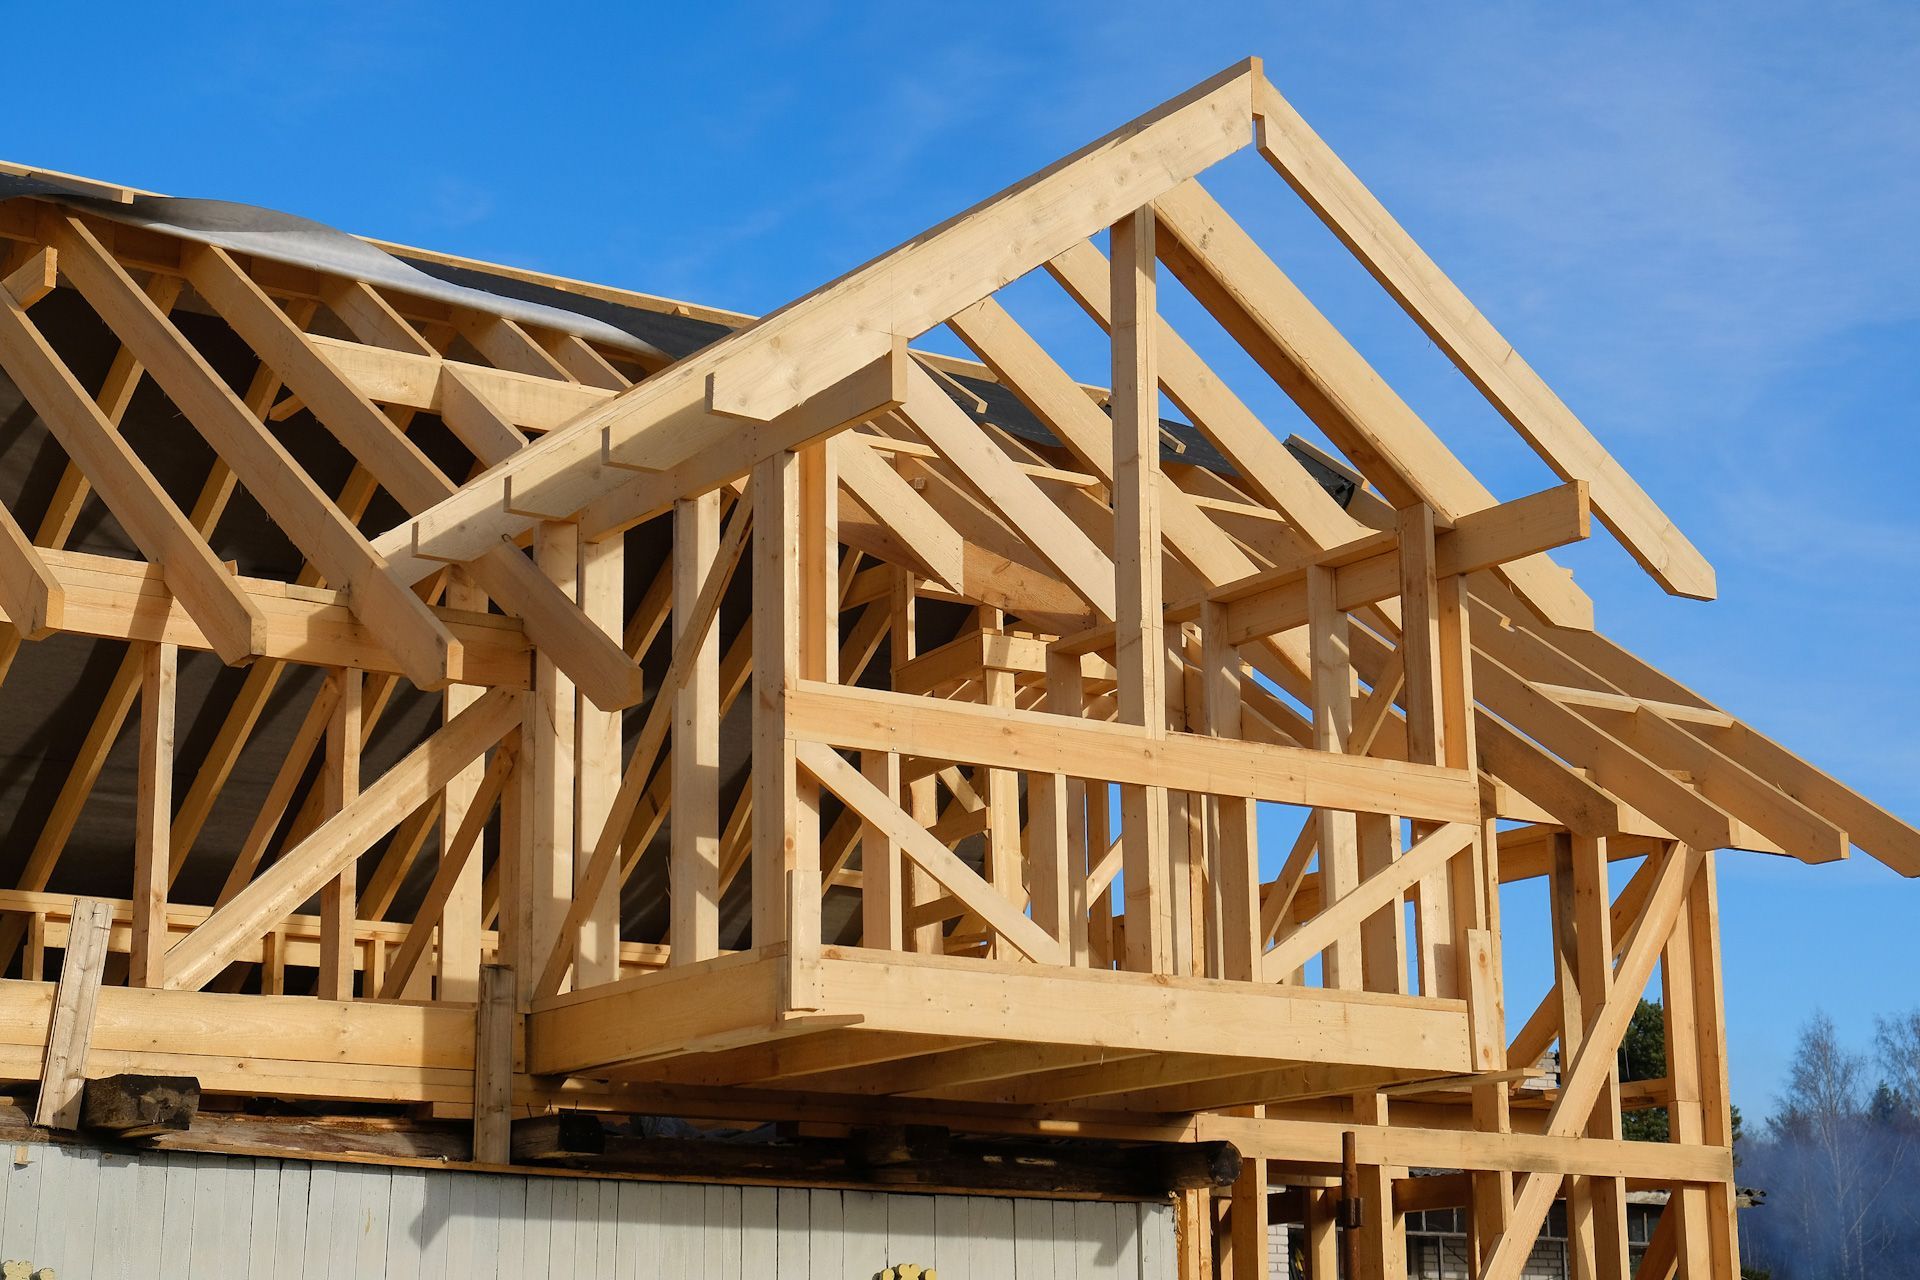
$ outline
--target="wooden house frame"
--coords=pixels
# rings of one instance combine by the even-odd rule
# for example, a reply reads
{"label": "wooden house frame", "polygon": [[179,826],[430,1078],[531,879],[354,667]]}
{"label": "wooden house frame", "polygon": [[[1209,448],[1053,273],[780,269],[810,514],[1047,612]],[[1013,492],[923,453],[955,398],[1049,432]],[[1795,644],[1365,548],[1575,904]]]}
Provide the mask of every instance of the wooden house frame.
{"label": "wooden house frame", "polygon": [[[1639,1276],[1738,1276],[1714,860],[1723,848],[1831,862],[1857,847],[1905,876],[1920,874],[1920,833],[1604,637],[1587,596],[1547,554],[1603,525],[1668,593],[1711,599],[1714,571],[1668,518],[1248,62],[801,299],[757,320],[400,249],[401,255],[603,303],[695,318],[719,336],[684,353],[609,341],[203,240],[121,215],[139,193],[76,180],[0,204],[0,367],[66,458],[54,486],[0,513],[0,668],[47,636],[85,636],[119,657],[78,758],[1,909],[0,1076],[39,1087],[38,1122],[72,1128],[86,1081],[130,1072],[193,1077],[204,1094],[471,1125],[471,1160],[510,1163],[518,1124],[558,1112],[783,1123],[826,1136],[883,1125],[1116,1144],[1231,1142],[1243,1161],[1231,1186],[1181,1189],[1181,1276],[1266,1276],[1269,1219],[1305,1223],[1314,1275],[1400,1275],[1402,1213],[1466,1205],[1477,1275],[1511,1280],[1557,1199],[1583,1276],[1628,1277],[1627,1188],[1675,1193]],[[1565,483],[1503,502],[1478,481],[1200,184],[1198,174],[1252,145]],[[1345,456],[1280,441],[1157,311],[1162,269],[1188,291]],[[88,894],[51,892],[66,841],[123,726],[138,738],[133,847]],[[195,843],[278,685],[302,667],[322,672],[246,839],[213,851]],[[1111,390],[1078,384],[994,295],[1042,271],[1112,335]],[[1550,879],[1555,973],[1537,1009],[1505,1007],[1499,886]],[[171,490],[120,421],[144,385],[213,456],[196,494]],[[223,564],[212,535],[242,491],[297,548],[306,568],[281,580]],[[182,653],[247,666],[194,759],[176,754]],[[1614,1051],[1657,964],[1665,990],[1670,1077],[1623,1090]],[[35,320],[56,294],[95,317],[115,347],[103,380],[83,379]],[[444,712],[377,775],[361,754],[399,691],[436,691]],[[286,441],[324,431],[354,460],[344,487],[325,488]],[[89,502],[124,529],[136,558],[67,548]],[[1622,1106],[1668,1106],[1671,1143],[1623,1142]],[[189,855],[223,860],[218,894],[181,901],[175,879]],[[251,354],[239,383],[190,337],[214,327]],[[1297,809],[1298,837],[1262,862],[1259,834],[1280,805]],[[621,888],[651,859],[656,911],[624,910]],[[910,348],[946,325],[978,364]],[[728,718],[744,730],[744,781],[722,768]],[[1535,1065],[1557,1043],[1561,1072],[1542,1090]],[[458,449],[418,443],[436,421]]]}

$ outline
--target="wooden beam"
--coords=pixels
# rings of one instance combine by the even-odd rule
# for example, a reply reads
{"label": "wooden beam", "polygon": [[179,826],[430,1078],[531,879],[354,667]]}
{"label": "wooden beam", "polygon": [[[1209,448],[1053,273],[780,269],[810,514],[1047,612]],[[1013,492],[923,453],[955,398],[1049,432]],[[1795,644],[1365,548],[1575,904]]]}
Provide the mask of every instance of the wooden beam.
{"label": "wooden beam", "polygon": [[[1642,916],[1634,923],[1610,998],[1589,1021],[1575,1059],[1562,1071],[1561,1089],[1548,1114],[1544,1134],[1550,1138],[1573,1138],[1586,1128],[1593,1107],[1610,1072],[1619,1042],[1685,902],[1685,896],[1702,860],[1700,851],[1678,844],[1666,854]],[[1509,1223],[1483,1269],[1479,1280],[1517,1280],[1545,1215],[1560,1189],[1560,1174],[1531,1173],[1516,1197]]]}
{"label": "wooden beam", "polygon": [[243,889],[168,953],[168,986],[175,989],[198,989],[315,891],[349,867],[368,846],[417,806],[419,795],[443,787],[447,779],[520,722],[522,696],[494,689],[427,739]]}
{"label": "wooden beam", "polygon": [[[484,828],[507,783],[518,756],[517,735],[505,740],[486,765],[470,799],[465,803],[457,826],[447,833],[438,866],[399,948],[390,956],[379,994],[380,999],[400,999],[431,940],[437,923],[442,933],[441,949],[451,946],[445,915],[470,867],[477,869],[479,860],[473,857]],[[445,990],[448,964],[443,961],[441,1000],[458,998]],[[479,958],[477,909],[474,922],[474,957]]]}
{"label": "wooden beam", "polygon": [[1376,873],[1326,904],[1323,909],[1264,954],[1262,965],[1267,981],[1281,981],[1319,952],[1331,948],[1337,939],[1351,931],[1356,933],[1361,923],[1381,909],[1397,907],[1406,893],[1425,875],[1444,868],[1447,862],[1470,846],[1475,834],[1476,823],[1449,823],[1438,827]]}
{"label": "wooden beam", "polygon": [[839,480],[864,509],[889,532],[909,558],[908,568],[957,592],[965,592],[964,547],[961,537],[871,445],[869,437],[854,431],[837,436],[833,443]]}
{"label": "wooden beam", "polygon": [[146,646],[141,659],[140,727],[135,822],[133,894],[133,928],[128,985],[155,988],[164,986],[164,960],[167,943],[166,916],[171,863],[169,834],[172,816],[177,676],[177,647],[163,642]]}
{"label": "wooden beam", "polygon": [[22,309],[29,309],[58,286],[58,264],[57,253],[52,247],[44,247],[29,251],[25,261],[6,274],[4,280],[0,280],[0,288],[10,295]]}
{"label": "wooden beam", "polygon": [[993,885],[984,880],[843,759],[824,744],[808,742],[795,747],[797,763],[860,814],[862,821],[883,829],[907,857],[980,915],[996,934],[1033,961],[1051,964],[1065,964],[1065,951],[1058,942],[1027,917]]}
{"label": "wooden beam", "polygon": [[[1196,182],[1187,181],[1157,199],[1154,206],[1168,234],[1161,241],[1161,259],[1296,402],[1398,507],[1422,500],[1449,521],[1494,504],[1494,498],[1254,242]],[[1544,617],[1562,626],[1592,627],[1592,601],[1549,561],[1532,557],[1504,566],[1503,573]]]}
{"label": "wooden beam", "polygon": [[854,425],[867,422],[899,406],[907,396],[906,379],[910,362],[904,342],[895,342],[882,354],[763,427],[744,434],[731,419],[708,418],[710,434],[705,447],[672,467],[631,476],[631,468],[617,472],[629,480],[584,506],[579,518],[586,537],[609,537],[668,510],[676,499],[695,496],[741,479],[775,453],[803,448]]}
{"label": "wooden beam", "polygon": [[97,1006],[103,980],[111,912],[105,903],[85,898],[76,902],[60,978],[55,988],[34,1119],[36,1124],[48,1128],[70,1130],[77,1128]]}
{"label": "wooden beam", "polygon": [[[616,795],[574,891],[565,924],[532,989],[536,999],[557,992],[571,966],[573,940],[589,906],[612,881],[636,811],[671,725],[677,690],[693,673],[695,658],[711,626],[732,575],[742,561],[745,537],[753,525],[750,508],[738,508],[711,569],[702,582],[697,598],[684,609],[686,629],[679,634],[663,680],[631,752]],[[722,663],[721,716],[730,702]],[[662,777],[670,783],[674,775],[670,768]]]}
{"label": "wooden beam", "polygon": [[976,493],[1051,566],[1054,571],[1104,619],[1115,616],[1114,571],[1111,562],[1076,524],[1036,486],[922,368],[914,364],[909,370],[907,399],[900,409],[900,416],[952,465],[968,487]]}
{"label": "wooden beam", "polygon": [[1254,86],[1256,139],[1261,153],[1426,333],[1560,476],[1586,480],[1592,487],[1596,512],[1638,562],[1672,594],[1712,599],[1717,589],[1712,566],[1515,350],[1434,263],[1263,76]]}
{"label": "wooden beam", "polygon": [[[1242,478],[1263,501],[1287,518],[1313,546],[1332,547],[1352,540],[1366,532],[1300,464],[1271,430],[1250,410],[1161,316],[1156,321],[1157,372],[1166,395],[1231,463]],[[1048,262],[1047,270],[1099,325],[1109,326],[1112,313],[1109,265],[1095,245],[1083,241]]]}
{"label": "wooden beam", "polygon": [[906,756],[1036,772],[1064,772],[1071,776],[1210,794],[1245,796],[1280,803],[1416,815],[1436,821],[1478,821],[1478,783],[1466,772],[1261,743],[1229,741],[1175,732],[1157,741],[1127,726],[1090,720],[1073,721],[1041,712],[993,709],[873,690],[801,682],[787,697],[792,736],[855,750],[891,750]]}
{"label": "wooden beam", "polygon": [[169,589],[177,596],[224,661],[238,662],[260,653],[265,646],[266,621],[156,479],[82,388],[37,328],[9,295],[0,298],[0,364],[76,465],[80,467],[142,553],[159,566]]}
{"label": "wooden beam", "polygon": [[[192,256],[187,272],[195,287],[308,405],[318,419],[405,509],[422,510],[454,491],[453,482],[331,364],[226,251],[210,246]],[[616,711],[641,697],[640,673],[618,644],[587,619],[572,599],[539,573],[516,549],[497,545],[476,556],[469,568],[476,584],[504,608],[520,616],[541,653],[559,664],[599,706]]]}
{"label": "wooden beam", "polygon": [[603,457],[658,470],[671,469],[711,444],[713,411],[767,421],[882,356],[902,337],[921,333],[1110,223],[1115,192],[1124,186],[1129,201],[1145,200],[1246,144],[1250,137],[1250,88],[1255,62],[1234,67],[1033,177],[770,316],[723,338],[536,443],[514,461],[396,531],[396,545],[459,560],[529,525],[506,509],[505,490],[541,491],[548,508],[578,509],[617,485],[615,479],[591,464]]}
{"label": "wooden beam", "polygon": [[38,640],[65,626],[65,590],[39,549],[31,543],[10,512],[0,506],[0,609],[20,636],[30,640]]}
{"label": "wooden beam", "polygon": [[[328,674],[328,679],[335,689],[326,732],[320,804],[327,819],[339,815],[361,794],[362,715],[364,708],[362,672],[345,667]],[[316,990],[321,999],[346,1000],[355,997],[352,924],[357,916],[357,860],[348,860],[335,876],[325,881],[321,893],[321,959]]]}
{"label": "wooden beam", "polygon": [[[674,808],[669,850],[671,963],[679,965],[719,955],[720,859],[719,778],[719,635],[711,611],[702,612],[697,604],[711,580],[726,581],[728,569],[716,570],[720,538],[720,494],[711,492],[675,503],[673,514],[673,596],[686,604],[673,611],[675,657],[681,645],[691,646],[683,672],[675,671],[672,769]],[[745,524],[745,510],[735,515],[736,525]]]}
{"label": "wooden beam", "polygon": [[482,1163],[505,1165],[511,1163],[511,1109],[514,1069],[515,1024],[518,1020],[514,969],[504,965],[482,966],[474,1038],[473,1104],[473,1160]]}

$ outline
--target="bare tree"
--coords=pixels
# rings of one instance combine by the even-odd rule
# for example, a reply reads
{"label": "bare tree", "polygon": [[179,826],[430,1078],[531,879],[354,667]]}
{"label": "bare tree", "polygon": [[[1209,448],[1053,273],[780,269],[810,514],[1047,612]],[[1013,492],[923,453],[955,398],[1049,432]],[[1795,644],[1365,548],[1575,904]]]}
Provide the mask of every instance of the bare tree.
{"label": "bare tree", "polygon": [[1758,1253],[1779,1252],[1781,1262],[1793,1261],[1779,1273],[1822,1280],[1861,1280],[1893,1274],[1885,1268],[1909,1242],[1901,1190],[1908,1176],[1905,1132],[1875,1122],[1867,1106],[1871,1090],[1868,1058],[1842,1046],[1830,1017],[1818,1012],[1802,1031],[1789,1074],[1789,1086],[1770,1121],[1770,1139],[1761,1151],[1749,1153],[1748,1172],[1768,1189],[1766,1237]]}
{"label": "bare tree", "polygon": [[1901,1015],[1877,1019],[1876,1042],[1885,1085],[1901,1109],[1901,1120],[1910,1127],[1920,1123],[1920,1008]]}

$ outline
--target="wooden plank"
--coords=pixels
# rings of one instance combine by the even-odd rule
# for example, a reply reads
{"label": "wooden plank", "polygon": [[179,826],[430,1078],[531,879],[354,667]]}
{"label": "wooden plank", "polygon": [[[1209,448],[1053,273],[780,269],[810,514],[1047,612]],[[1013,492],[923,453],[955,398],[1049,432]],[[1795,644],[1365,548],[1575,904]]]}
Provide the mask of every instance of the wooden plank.
{"label": "wooden plank", "polygon": [[1405,893],[1425,875],[1440,868],[1471,845],[1477,827],[1472,823],[1450,823],[1440,826],[1378,872],[1331,900],[1323,909],[1265,953],[1261,963],[1268,981],[1281,981],[1307,961],[1382,908],[1398,905]]}
{"label": "wooden plank", "polygon": [[29,640],[37,640],[64,627],[65,601],[63,587],[37,547],[31,543],[10,512],[0,507],[0,609],[20,636]]}
{"label": "wooden plank", "polygon": [[448,778],[520,722],[521,695],[495,689],[440,729],[238,893],[189,936],[169,949],[167,978],[170,988],[196,990],[302,901],[353,864],[362,852],[417,805],[417,796],[443,787]]}
{"label": "wooden plank", "polygon": [[157,987],[164,986],[164,959],[167,942],[166,915],[169,884],[177,677],[177,648],[169,643],[147,645],[142,656],[134,858],[133,929],[128,978],[132,986]]}
{"label": "wooden plank", "polygon": [[957,473],[1052,569],[1104,619],[1115,616],[1114,566],[1084,532],[1037,487],[924,370],[915,365],[909,368],[907,397],[899,415],[957,469]]}
{"label": "wooden plank", "polygon": [[1646,570],[1672,594],[1712,599],[1717,589],[1712,566],[1505,339],[1423,251],[1263,76],[1254,88],[1256,137],[1260,152],[1491,403],[1562,478],[1586,480],[1592,487],[1596,512]]}
{"label": "wooden plank", "polygon": [[[362,673],[342,667],[327,676],[334,690],[325,738],[325,757],[322,765],[320,802],[324,815],[330,819],[340,814],[360,795],[364,700]],[[355,967],[353,957],[352,921],[357,917],[358,861],[348,860],[338,874],[325,881],[321,893],[321,954],[316,993],[323,999],[346,1000],[354,998]]]}
{"label": "wooden plank", "polygon": [[930,834],[834,751],[818,742],[804,742],[794,747],[797,763],[858,812],[863,821],[884,829],[890,839],[898,843],[903,853],[981,916],[989,927],[1028,958],[1046,964],[1065,964],[1065,952],[1062,946]]}
{"label": "wooden plank", "polygon": [[517,1016],[514,970],[501,964],[481,967],[474,1042],[473,1159],[478,1162],[505,1165],[511,1162],[511,1113],[514,1033]]}
{"label": "wooden plank", "polygon": [[[1168,234],[1161,239],[1161,259],[1313,420],[1398,507],[1422,500],[1449,521],[1494,504],[1494,498],[1254,242],[1198,184],[1189,180],[1156,199],[1155,208]],[[1592,601],[1550,562],[1530,557],[1505,566],[1502,572],[1543,617],[1561,626],[1592,627]]]}
{"label": "wooden plank", "polygon": [[[421,510],[451,493],[455,486],[424,453],[341,374],[228,254],[214,247],[193,256],[188,273],[197,290],[311,408],[318,420],[348,448],[404,509]],[[495,545],[475,557],[469,569],[477,585],[510,612],[520,615],[542,654],[554,659],[601,707],[616,710],[639,700],[642,693],[638,671],[617,643],[585,617],[569,596],[537,572],[516,549]]]}
{"label": "wooden plank", "polygon": [[838,436],[833,443],[840,482],[871,516],[890,532],[909,558],[909,568],[955,591],[964,592],[964,550],[962,537],[870,446],[868,437],[854,431]]}
{"label": "wooden plank", "polygon": [[[1548,1138],[1571,1138],[1583,1130],[1611,1068],[1617,1046],[1685,901],[1685,895],[1701,863],[1701,852],[1678,844],[1665,857],[1641,918],[1633,925],[1609,1000],[1589,1021],[1576,1059],[1562,1071],[1561,1089],[1548,1114],[1544,1132]],[[1484,1280],[1517,1280],[1541,1224],[1562,1183],[1560,1174],[1534,1173],[1516,1195],[1511,1217],[1483,1271]]]}
{"label": "wooden plank", "polygon": [[[897,338],[924,331],[1112,222],[1118,190],[1133,204],[1243,146],[1250,137],[1250,86],[1254,62],[1234,67],[1074,155],[776,313],[705,348],[522,452],[512,464],[411,522],[397,544],[458,560],[528,525],[505,510],[504,494],[510,480],[517,491],[543,490],[549,503],[577,509],[614,486],[593,464],[606,455],[661,471],[676,466],[711,443],[711,411],[769,420],[886,353]],[[709,379],[724,368],[728,377],[709,399]]]}
{"label": "wooden plank", "polygon": [[[674,646],[691,645],[684,674],[675,669],[672,769],[674,816],[669,833],[670,963],[679,965],[719,955],[720,858],[719,793],[719,634],[711,613],[696,606],[712,578],[725,579],[725,568],[716,575],[720,537],[720,494],[711,492],[675,503],[672,558],[673,598],[687,603],[673,611]],[[734,518],[744,523],[744,510]]]}
{"label": "wooden plank", "polygon": [[238,662],[263,651],[267,623],[182,513],[9,294],[0,298],[0,364],[76,465],[80,467],[143,554],[160,567],[166,581],[224,661]]}
{"label": "wooden plank", "polygon": [[60,979],[55,988],[33,1122],[43,1127],[70,1130],[77,1128],[97,1008],[104,971],[111,913],[104,903],[84,898],[76,903]]}
{"label": "wooden plank", "polygon": [[1207,1041],[1233,1057],[1455,1070],[1441,1064],[1467,1061],[1465,1007],[1457,1001],[1421,1001],[1375,993],[1334,991],[1072,967],[1046,967],[977,958],[889,954],[863,949],[826,947],[821,980],[832,1011],[860,1010],[867,1029],[1154,1052],[1183,1051]]}
{"label": "wooden plank", "polygon": [[1462,771],[1259,743],[1227,741],[1178,732],[1157,741],[1125,726],[1021,710],[995,710],[873,690],[802,682],[786,696],[792,736],[855,750],[891,750],[909,756],[1144,785],[1208,794],[1241,796],[1274,802],[1416,815],[1438,821],[1478,821],[1478,782]]}
{"label": "wooden plank", "polygon": [[[144,562],[81,552],[44,549],[39,551],[65,596],[63,627],[66,632],[137,643],[169,643],[184,649],[215,652],[214,640],[171,590],[164,569]],[[228,574],[227,585],[239,592],[262,619],[259,657],[318,666],[351,665],[372,673],[405,674],[399,659],[386,643],[384,634],[352,613],[351,593]],[[529,644],[518,620],[453,608],[435,608],[431,611],[468,654],[461,678],[476,684],[523,688],[528,684]]]}
{"label": "wooden plank", "polygon": [[787,413],[750,433],[741,433],[733,420],[709,417],[710,436],[704,448],[671,467],[634,473],[625,461],[609,458],[609,464],[623,467],[624,484],[584,505],[579,518],[587,537],[607,537],[662,513],[680,498],[691,497],[739,480],[772,455],[785,450],[798,450],[859,423],[867,422],[898,406],[906,397],[906,377],[910,362],[904,342],[896,342],[880,357],[858,368]]}
{"label": "wooden plank", "polygon": [[[1240,476],[1264,502],[1286,517],[1314,546],[1329,547],[1350,541],[1366,532],[1299,463],[1270,429],[1250,410],[1161,316],[1156,328],[1157,371],[1164,392],[1234,467]],[[1083,241],[1047,262],[1047,270],[1096,322],[1105,327],[1111,323],[1110,267],[1093,244]]]}

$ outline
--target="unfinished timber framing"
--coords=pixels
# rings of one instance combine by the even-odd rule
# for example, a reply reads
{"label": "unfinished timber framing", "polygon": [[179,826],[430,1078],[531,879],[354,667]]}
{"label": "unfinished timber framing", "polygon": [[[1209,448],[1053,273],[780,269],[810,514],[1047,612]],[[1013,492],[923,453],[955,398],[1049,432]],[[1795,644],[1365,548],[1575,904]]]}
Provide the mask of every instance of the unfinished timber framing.
{"label": "unfinished timber framing", "polygon": [[[1180,1182],[1183,1280],[1266,1277],[1269,1215],[1294,1213],[1320,1275],[1403,1275],[1405,1206],[1465,1208],[1478,1280],[1514,1280],[1552,1204],[1566,1201],[1578,1275],[1626,1280],[1625,1190],[1675,1193],[1651,1280],[1737,1277],[1714,861],[1721,849],[1831,862],[1853,849],[1920,876],[1920,833],[1610,641],[1552,552],[1604,526],[1668,593],[1710,599],[1712,567],[1248,62],[762,320],[405,250],[413,259],[701,330],[675,353],[309,266],[121,216],[131,192],[76,180],[0,202],[0,368],[58,454],[57,482],[0,508],[0,674],[36,643],[91,644],[119,668],[12,888],[0,889],[0,1077],[40,1088],[38,1121],[72,1128],[86,1080],[133,1073],[193,1077],[206,1100],[275,1098],[461,1126],[459,1157],[504,1164],[540,1146],[524,1122],[566,1111],[801,1123],[817,1139],[888,1124],[1118,1144],[1231,1143],[1243,1159],[1230,1185]],[[1210,165],[1253,146],[1541,458],[1544,488],[1503,501],[1483,486],[1199,182]],[[1623,1142],[1615,1049],[1657,964],[1665,987],[1672,1076],[1634,1094],[1673,1113],[1670,1144]],[[1333,446],[1281,441],[1173,326],[1159,299],[1188,293]],[[1109,387],[1081,385],[996,295],[1033,275],[1060,286],[1111,344]],[[68,851],[126,721],[138,717],[132,858],[78,867]],[[1527,981],[1502,962],[1501,886],[1544,876],[1551,885],[1554,972]],[[286,574],[242,573],[213,548],[241,491],[298,557]],[[153,433],[124,429],[139,398],[158,399],[212,465],[188,493]],[[292,744],[245,798],[229,795],[276,697],[296,689]],[[208,839],[217,804],[257,808],[241,839]],[[123,555],[69,545],[103,519],[124,535]],[[979,363],[912,348],[945,325]],[[345,482],[312,466],[321,436],[351,461]],[[212,687],[185,674],[212,662],[250,669]],[[1536,1065],[1557,1044],[1560,1077],[1543,1092]]]}

